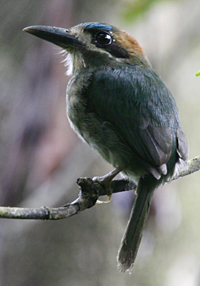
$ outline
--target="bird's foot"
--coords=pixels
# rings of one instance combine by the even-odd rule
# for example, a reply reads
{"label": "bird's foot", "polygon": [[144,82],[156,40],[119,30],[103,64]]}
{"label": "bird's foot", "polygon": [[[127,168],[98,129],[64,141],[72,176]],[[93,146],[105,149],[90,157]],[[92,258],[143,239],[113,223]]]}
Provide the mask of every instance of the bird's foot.
{"label": "bird's foot", "polygon": [[93,181],[98,183],[105,188],[108,198],[106,201],[97,200],[97,204],[108,203],[111,201],[112,193],[111,187],[111,183],[112,179],[122,170],[120,170],[117,168],[113,170],[107,174],[103,176],[99,177],[95,177],[94,176]]}

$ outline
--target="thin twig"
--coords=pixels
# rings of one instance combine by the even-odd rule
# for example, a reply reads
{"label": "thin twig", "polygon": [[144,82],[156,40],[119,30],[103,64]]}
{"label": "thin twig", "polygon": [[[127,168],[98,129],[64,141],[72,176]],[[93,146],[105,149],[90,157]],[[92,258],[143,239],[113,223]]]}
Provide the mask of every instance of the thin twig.
{"label": "thin twig", "polygon": [[[57,220],[67,218],[95,205],[99,197],[107,194],[109,192],[102,185],[95,180],[88,178],[80,178],[76,181],[79,187],[79,194],[77,199],[71,203],[62,206],[57,208],[52,208],[44,206],[40,208],[27,208],[5,207],[0,207],[0,218],[30,219],[51,220]],[[175,172],[174,175],[168,182],[172,181],[200,170],[200,157],[196,157],[190,160],[186,163],[181,165]],[[130,190],[135,191],[137,187],[135,183],[126,179],[120,180],[113,180],[110,187],[112,193],[122,192]]]}
{"label": "thin twig", "polygon": [[[71,203],[65,205],[57,208],[52,208],[44,206],[40,208],[28,208],[6,207],[0,207],[0,218],[25,219],[53,220],[57,220],[66,218],[79,213],[79,212],[91,207],[95,205],[98,198],[107,194],[107,190],[104,188],[97,182],[89,178],[80,178],[76,181],[79,187],[79,194],[77,199]],[[111,191],[114,193],[132,190],[134,191],[136,188],[136,183],[124,179],[122,180],[113,180],[111,183]]]}

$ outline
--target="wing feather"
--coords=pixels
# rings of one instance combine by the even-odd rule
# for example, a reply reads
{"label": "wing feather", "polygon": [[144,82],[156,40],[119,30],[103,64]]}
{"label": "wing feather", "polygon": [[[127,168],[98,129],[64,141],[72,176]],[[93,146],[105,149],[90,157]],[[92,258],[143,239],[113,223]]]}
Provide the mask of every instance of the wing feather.
{"label": "wing feather", "polygon": [[[101,70],[95,71],[89,87],[85,95],[87,99],[90,112],[93,112],[100,117],[102,121],[108,122],[112,125],[115,132],[132,151],[135,154],[152,169],[158,170],[155,172],[167,174],[167,163],[171,155],[173,142],[176,136],[174,126],[179,125],[178,113],[172,97],[168,90],[160,79],[155,73],[152,77],[149,73],[145,74],[143,70],[134,69],[130,71],[128,68],[117,70]],[[179,134],[179,149],[181,154],[184,153],[182,139],[183,135]],[[160,175],[153,175],[158,178]]]}

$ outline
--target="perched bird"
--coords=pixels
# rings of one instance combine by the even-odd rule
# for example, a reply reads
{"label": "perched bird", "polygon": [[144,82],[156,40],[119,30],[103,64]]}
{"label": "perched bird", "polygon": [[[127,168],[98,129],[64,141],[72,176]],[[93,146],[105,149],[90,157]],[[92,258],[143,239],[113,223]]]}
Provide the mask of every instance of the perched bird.
{"label": "perched bird", "polygon": [[187,160],[188,156],[188,148],[186,139],[181,127],[178,113],[175,101],[168,89],[149,63],[146,55],[134,37],[122,30],[107,24],[93,23],[84,23],[68,29],[46,26],[31,26],[23,29],[27,32],[53,43],[67,51],[68,71],[73,74],[67,88],[67,114],[72,127],[84,141],[99,152],[102,157],[116,168],[104,180],[111,180],[117,173],[122,172],[132,180],[138,181],[137,195],[127,227],[121,245],[118,256],[119,270],[124,272],[133,266],[141,239],[143,230],[149,211],[151,201],[154,190],[172,176],[176,166]]}

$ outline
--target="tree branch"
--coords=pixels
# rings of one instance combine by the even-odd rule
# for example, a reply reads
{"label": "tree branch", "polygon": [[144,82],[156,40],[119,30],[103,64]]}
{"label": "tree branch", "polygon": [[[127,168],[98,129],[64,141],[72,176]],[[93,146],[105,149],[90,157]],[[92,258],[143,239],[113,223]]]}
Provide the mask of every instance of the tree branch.
{"label": "tree branch", "polygon": [[[107,194],[108,190],[105,188],[98,182],[89,178],[80,178],[76,181],[79,187],[79,194],[77,199],[71,203],[62,206],[57,208],[44,207],[38,208],[28,208],[6,207],[0,207],[0,218],[30,219],[53,220],[57,220],[66,218],[85,210],[85,209],[93,207],[96,203],[99,197]],[[200,170],[200,157],[196,157],[181,165],[174,173],[173,177],[168,180],[168,182],[172,181]],[[118,192],[122,192],[130,190],[135,191],[137,186],[134,182],[127,179],[123,179],[121,180],[113,180],[110,187],[113,194]]]}

